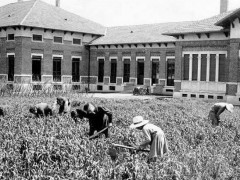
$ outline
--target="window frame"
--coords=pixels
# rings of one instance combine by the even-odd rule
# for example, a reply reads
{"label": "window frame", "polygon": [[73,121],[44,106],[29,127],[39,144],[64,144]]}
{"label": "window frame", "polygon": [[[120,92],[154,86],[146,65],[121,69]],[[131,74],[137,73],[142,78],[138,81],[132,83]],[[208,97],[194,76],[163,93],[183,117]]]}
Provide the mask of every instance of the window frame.
{"label": "window frame", "polygon": [[[82,44],[82,39],[80,38],[73,38],[72,43],[72,45],[81,46]],[[74,39],[80,40],[80,44],[76,44],[74,43]]]}
{"label": "window frame", "polygon": [[[32,69],[32,82],[41,82],[42,78],[41,75],[42,77],[42,66],[43,54],[39,54],[33,53],[31,54],[32,66],[33,66],[33,61],[40,61],[40,80],[38,81],[34,80],[33,77],[33,67]],[[33,60],[33,57],[40,57],[40,59],[38,60]]]}
{"label": "window frame", "polygon": [[[43,35],[41,34],[32,34],[32,41],[35,42],[43,42]],[[39,40],[34,40],[34,35],[37,36],[41,36],[41,41]]]}
{"label": "window frame", "polygon": [[[61,83],[62,81],[62,67],[63,55],[54,55],[52,56],[53,64],[53,68],[52,66],[53,70],[52,68],[53,72],[52,70],[53,76],[53,82],[56,83]],[[54,81],[54,58],[60,58],[60,81]],[[57,74],[56,76],[58,76]]]}
{"label": "window frame", "polygon": [[[71,57],[72,65],[72,82],[80,82],[80,74],[81,68],[80,70],[82,57],[80,56],[73,56]],[[78,62],[79,64],[79,66],[78,79],[79,77],[78,81],[74,81],[73,78],[74,74],[73,76],[73,63],[76,62],[74,63]],[[79,59],[79,61],[74,61],[74,59]]]}
{"label": "window frame", "polygon": [[[10,82],[14,82],[15,80],[15,53],[7,53],[8,63],[8,71],[7,75],[8,75],[7,81]],[[10,68],[9,64],[11,63],[9,63],[10,61],[9,57],[13,57],[14,58],[13,61],[13,67]],[[9,71],[13,71],[13,78],[12,76],[13,80],[9,80],[9,73],[10,75]]]}
{"label": "window frame", "polygon": [[[53,43],[58,44],[63,44],[63,39],[63,37],[61,36],[53,36]],[[62,40],[61,42],[55,42],[55,38],[61,38]]]}
{"label": "window frame", "polygon": [[[110,57],[110,84],[116,84],[117,82],[117,64],[118,58],[116,57]],[[112,66],[114,64],[115,64],[116,68],[115,66],[116,69],[115,70],[115,76],[112,76],[112,71],[113,73]],[[112,77],[116,77],[115,78],[113,81]],[[114,62],[113,64],[112,59]]]}
{"label": "window frame", "polygon": [[[15,34],[13,33],[9,34],[7,34],[7,41],[15,41]],[[9,35],[13,35],[13,39],[9,39]]]}
{"label": "window frame", "polygon": [[[123,66],[123,83],[129,83],[130,82],[131,74],[131,56],[124,56],[123,58],[122,56]],[[125,70],[125,64],[130,66],[129,67],[128,70],[129,68],[129,72],[130,73],[125,73],[126,68]],[[128,77],[128,81],[125,81],[125,77]],[[128,60],[126,62],[129,60],[129,62],[130,63],[125,63],[125,60]],[[129,78],[127,75],[129,74]]]}

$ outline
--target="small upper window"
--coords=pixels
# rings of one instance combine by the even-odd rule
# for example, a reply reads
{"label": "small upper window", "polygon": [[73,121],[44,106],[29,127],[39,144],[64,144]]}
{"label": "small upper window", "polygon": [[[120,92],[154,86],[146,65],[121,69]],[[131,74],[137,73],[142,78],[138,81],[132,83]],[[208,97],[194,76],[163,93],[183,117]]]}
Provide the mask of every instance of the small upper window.
{"label": "small upper window", "polygon": [[13,40],[15,40],[15,35],[13,34],[8,34],[7,39],[8,41]]}
{"label": "small upper window", "polygon": [[54,43],[63,43],[63,38],[62,37],[54,36]]}
{"label": "small upper window", "polygon": [[33,41],[42,41],[42,35],[33,34]]}
{"label": "small upper window", "polygon": [[81,45],[81,39],[73,38],[73,44],[77,45]]}

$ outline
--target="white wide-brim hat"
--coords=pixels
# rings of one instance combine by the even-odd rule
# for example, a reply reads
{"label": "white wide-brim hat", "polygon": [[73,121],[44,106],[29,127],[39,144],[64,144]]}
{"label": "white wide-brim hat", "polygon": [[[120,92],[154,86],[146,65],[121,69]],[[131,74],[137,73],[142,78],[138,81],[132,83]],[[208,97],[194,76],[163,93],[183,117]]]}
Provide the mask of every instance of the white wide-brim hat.
{"label": "white wide-brim hat", "polygon": [[235,107],[231,104],[227,104],[226,107],[227,110],[232,113],[234,108]]}
{"label": "white wide-brim hat", "polygon": [[142,116],[137,116],[133,118],[133,122],[130,126],[130,128],[134,129],[135,128],[140,127],[148,123],[150,121],[148,120],[144,120]]}

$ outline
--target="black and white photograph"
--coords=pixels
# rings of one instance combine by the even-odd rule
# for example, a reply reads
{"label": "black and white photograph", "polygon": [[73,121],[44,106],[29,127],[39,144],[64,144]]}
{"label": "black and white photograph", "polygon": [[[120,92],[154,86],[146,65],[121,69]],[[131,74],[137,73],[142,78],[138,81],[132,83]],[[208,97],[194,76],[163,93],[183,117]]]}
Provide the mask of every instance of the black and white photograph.
{"label": "black and white photograph", "polygon": [[240,180],[240,4],[240,0],[0,0],[0,179],[7,180],[211,180]]}

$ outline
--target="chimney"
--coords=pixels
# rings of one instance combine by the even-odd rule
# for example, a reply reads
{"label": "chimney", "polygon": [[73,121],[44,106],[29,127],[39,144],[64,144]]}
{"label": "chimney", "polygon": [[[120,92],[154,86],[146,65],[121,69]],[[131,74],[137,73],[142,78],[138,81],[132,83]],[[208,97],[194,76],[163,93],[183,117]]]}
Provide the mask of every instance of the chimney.
{"label": "chimney", "polygon": [[60,0],[56,0],[56,7],[60,7]]}
{"label": "chimney", "polygon": [[220,0],[220,14],[228,11],[228,0]]}

